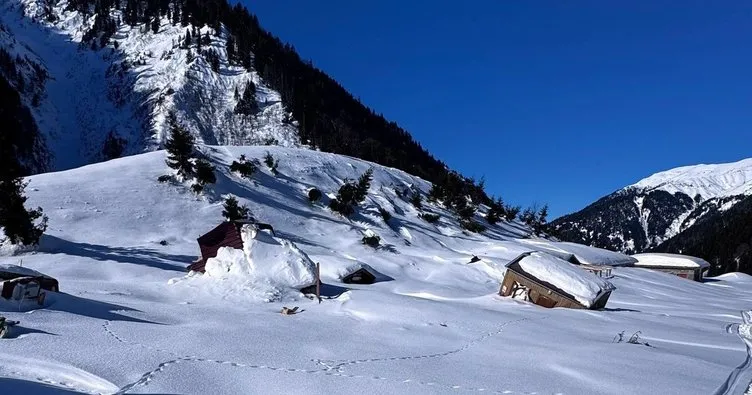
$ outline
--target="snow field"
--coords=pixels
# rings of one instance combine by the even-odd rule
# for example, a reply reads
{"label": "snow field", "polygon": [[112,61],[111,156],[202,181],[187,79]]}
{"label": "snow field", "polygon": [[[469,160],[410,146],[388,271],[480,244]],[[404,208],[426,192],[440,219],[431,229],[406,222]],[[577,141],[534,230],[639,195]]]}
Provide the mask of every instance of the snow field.
{"label": "snow field", "polygon": [[[62,293],[51,299],[47,308],[25,312],[4,305],[2,315],[21,322],[15,337],[1,341],[0,385],[23,393],[286,393],[305,391],[316,393],[487,393],[536,394],[711,393],[746,356],[741,342],[724,331],[725,324],[738,321],[738,312],[752,304],[750,277],[735,273],[700,284],[661,273],[626,267],[613,267],[615,289],[604,311],[545,309],[497,295],[505,263],[533,247],[519,238],[529,233],[520,223],[500,223],[482,234],[463,233],[450,213],[437,206],[427,206],[442,217],[437,225],[423,221],[410,203],[398,197],[393,188],[411,185],[426,194],[429,183],[401,172],[347,157],[294,148],[202,146],[202,150],[217,167],[217,184],[198,197],[180,183],[157,183],[156,178],[168,172],[164,152],[148,153],[66,171],[33,176],[27,189],[30,204],[43,206],[51,224],[38,252],[0,259],[5,264],[19,263],[59,279]],[[222,198],[232,193],[259,221],[272,224],[279,240],[289,241],[322,268],[322,278],[331,297],[320,304],[293,292],[262,293],[256,283],[243,290],[208,275],[186,278],[185,267],[199,254],[196,238],[221,222]],[[354,179],[372,166],[375,176],[367,199],[349,220],[326,209],[327,198],[311,205],[306,196],[310,186],[334,194],[345,178]],[[263,165],[250,181],[229,172],[229,164],[241,154],[258,159],[268,150],[280,163],[276,178]],[[386,280],[370,285],[341,284],[341,271],[362,263],[380,272]],[[622,330],[628,336],[636,332],[653,347],[612,342]],[[380,248],[363,246],[361,237],[369,230],[381,236]],[[289,317],[278,314],[282,307],[298,306],[303,312]],[[379,207],[388,209],[394,217],[386,224],[378,213]],[[474,254],[482,261],[468,263]]]}

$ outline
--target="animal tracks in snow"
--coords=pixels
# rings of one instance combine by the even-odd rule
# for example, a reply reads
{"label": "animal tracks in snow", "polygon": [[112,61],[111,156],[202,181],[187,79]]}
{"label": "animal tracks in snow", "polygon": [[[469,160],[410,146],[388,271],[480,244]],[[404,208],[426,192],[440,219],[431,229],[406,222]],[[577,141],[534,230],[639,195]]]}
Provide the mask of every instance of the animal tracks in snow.
{"label": "animal tracks in snow", "polygon": [[438,353],[410,356],[387,357],[352,360],[315,360],[313,361],[325,367],[329,370],[336,370],[341,372],[343,367],[345,366],[377,362],[400,361],[426,359],[443,357],[459,353],[491,337],[502,333],[505,327],[509,325],[529,320],[528,318],[523,318],[503,323],[496,331],[490,332],[472,340],[461,347]]}
{"label": "animal tracks in snow", "polygon": [[425,381],[408,378],[402,379],[396,379],[375,375],[367,375],[351,374],[330,370],[314,370],[268,366],[242,363],[228,361],[194,357],[183,357],[161,363],[154,369],[142,375],[140,379],[123,387],[114,394],[119,395],[125,394],[131,390],[142,385],[147,385],[155,376],[164,371],[167,367],[181,363],[211,363],[241,368],[265,370],[289,373],[296,373],[314,375],[320,375],[356,379],[364,379],[427,386],[449,390],[495,394],[512,394],[535,395],[539,392],[524,392],[509,390],[498,390],[479,387],[472,387],[468,386],[447,384],[430,381]]}
{"label": "animal tracks in snow", "polygon": [[[155,368],[145,373],[137,380],[118,389],[114,394],[119,395],[125,394],[138,387],[147,385],[157,376],[171,366],[183,363],[209,363],[223,365],[234,368],[264,370],[296,374],[319,375],[355,379],[363,379],[417,385],[438,388],[445,390],[498,394],[518,394],[533,395],[541,393],[509,390],[500,390],[488,388],[449,384],[410,378],[392,378],[375,375],[361,374],[350,374],[343,371],[344,366],[376,362],[429,359],[452,355],[464,351],[488,338],[499,334],[509,325],[529,320],[527,317],[503,323],[496,331],[489,332],[469,342],[458,348],[438,353],[413,356],[407,356],[365,359],[357,360],[312,360],[325,368],[321,369],[305,369],[280,367],[206,358],[195,356],[181,356],[161,363]],[[112,321],[106,321],[102,326],[105,332],[118,342],[170,354],[175,356],[179,355],[171,351],[157,348],[125,339],[111,329]]]}

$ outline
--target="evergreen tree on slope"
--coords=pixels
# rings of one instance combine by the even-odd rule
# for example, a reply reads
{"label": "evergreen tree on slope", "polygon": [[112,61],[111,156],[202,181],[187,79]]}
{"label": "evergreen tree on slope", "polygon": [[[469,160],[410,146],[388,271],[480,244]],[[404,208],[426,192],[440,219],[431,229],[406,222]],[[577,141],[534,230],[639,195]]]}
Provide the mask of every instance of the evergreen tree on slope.
{"label": "evergreen tree on slope", "polygon": [[13,244],[36,245],[47,226],[47,219],[41,208],[28,210],[24,207],[27,197],[23,194],[26,184],[23,180],[22,175],[24,170],[18,160],[15,146],[9,137],[13,129],[19,129],[23,127],[19,119],[25,114],[12,113],[10,106],[0,106],[0,123],[9,129],[0,134],[0,227],[9,241]]}
{"label": "evergreen tree on slope", "polygon": [[178,123],[174,114],[170,114],[168,121],[170,129],[170,135],[165,145],[168,153],[168,157],[166,163],[169,167],[177,171],[177,174],[186,179],[192,177],[194,172],[193,165],[191,161],[194,150],[194,138],[189,132]]}

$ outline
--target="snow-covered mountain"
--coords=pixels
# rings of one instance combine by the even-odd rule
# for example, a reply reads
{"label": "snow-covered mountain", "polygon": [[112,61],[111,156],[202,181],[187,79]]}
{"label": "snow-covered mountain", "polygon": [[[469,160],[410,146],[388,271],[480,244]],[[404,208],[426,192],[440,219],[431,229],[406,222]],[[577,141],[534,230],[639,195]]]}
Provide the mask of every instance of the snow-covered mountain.
{"label": "snow-covered mountain", "polygon": [[626,252],[638,252],[657,247],[667,240],[680,234],[714,214],[724,213],[752,194],[752,159],[746,159],[733,163],[687,166],[660,172],[602,198],[579,212],[564,216],[552,222],[553,229],[564,239]]}
{"label": "snow-covered mountain", "polygon": [[[140,154],[70,170],[27,177],[29,205],[44,207],[50,223],[37,252],[0,258],[0,264],[20,264],[59,279],[62,293],[49,295],[45,307],[19,312],[19,303],[0,300],[0,315],[20,322],[11,338],[0,339],[0,387],[3,393],[78,393],[101,394],[152,393],[333,393],[447,394],[468,393],[523,394],[664,394],[713,393],[746,355],[740,340],[721,329],[752,303],[750,276],[729,273],[704,284],[638,268],[614,267],[611,282],[616,286],[604,310],[547,309],[498,295],[507,261],[547,240],[525,238],[531,231],[518,222],[500,222],[481,234],[465,232],[454,217],[441,206],[424,200],[423,211],[440,215],[437,223],[426,222],[404,192],[427,194],[430,183],[404,172],[348,157],[298,148],[201,146],[202,153],[216,168],[217,180],[198,197],[183,182],[158,182],[158,177],[169,172],[163,151]],[[184,267],[200,253],[195,239],[222,221],[222,197],[230,194],[249,207],[255,219],[273,225],[276,237],[264,239],[262,251],[291,243],[320,265],[326,299],[319,303],[295,293],[276,292],[275,284],[237,281],[231,276],[187,275]],[[368,195],[349,220],[331,211],[326,204],[345,178],[354,179],[370,168],[374,170]],[[267,151],[280,161],[276,175],[262,164],[249,180],[228,170],[237,157],[262,158]],[[364,264],[381,273],[380,281],[371,285],[343,284],[342,269]],[[379,249],[362,244],[364,233],[381,237]],[[315,186],[325,193],[320,202],[310,203],[307,191]],[[585,258],[603,252],[580,245],[575,252]],[[300,313],[290,316],[278,314],[283,307],[299,306]],[[379,209],[392,213],[386,221]],[[634,345],[626,341],[635,334]]]}
{"label": "snow-covered mountain", "polygon": [[680,167],[657,173],[638,182],[628,187],[645,191],[662,190],[672,194],[681,193],[700,201],[705,201],[709,199],[752,194],[752,157],[737,162],[720,164],[704,164]]}
{"label": "snow-covered mountain", "polygon": [[[296,146],[299,142],[296,123],[281,101],[279,94],[268,87],[256,72],[228,61],[226,40],[230,37],[226,29],[173,24],[165,16],[151,26],[133,27],[122,22],[125,11],[112,8],[108,13],[116,25],[112,35],[105,39],[88,34],[100,15],[72,10],[68,1],[26,0],[7,0],[0,3],[0,49],[9,55],[10,65],[0,70],[18,90],[32,113],[42,136],[33,156],[23,158],[35,172],[50,169],[68,169],[108,158],[104,150],[107,141],[122,145],[123,154],[131,154],[159,148],[166,138],[166,117],[170,112],[203,143],[233,145],[272,143],[285,146]],[[250,81],[254,83],[258,113],[251,116],[234,111]],[[217,59],[216,65],[211,64],[213,53]],[[186,35],[199,36],[187,41]]]}

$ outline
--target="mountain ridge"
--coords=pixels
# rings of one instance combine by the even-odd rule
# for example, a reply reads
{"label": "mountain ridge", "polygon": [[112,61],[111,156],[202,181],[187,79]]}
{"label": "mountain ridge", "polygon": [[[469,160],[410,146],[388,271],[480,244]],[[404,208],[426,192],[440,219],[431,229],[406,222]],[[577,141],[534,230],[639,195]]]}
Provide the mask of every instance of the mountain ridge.
{"label": "mountain ridge", "polygon": [[[733,209],[737,204],[747,201],[752,194],[752,157],[735,162],[685,166],[656,173],[601,198],[577,212],[560,217],[550,223],[550,229],[562,239],[629,253],[643,252],[651,250],[682,253],[688,249],[704,254],[702,258],[715,263],[715,270],[722,272],[731,265],[729,261],[734,254],[725,250],[744,249],[736,238],[726,238],[732,244],[714,249],[700,248],[700,236],[692,230],[697,226],[715,234],[720,232],[714,222],[725,223],[733,216]],[[735,228],[741,228],[752,219],[733,220]],[[715,240],[724,240],[724,238],[708,235]],[[690,240],[684,240],[685,234]]]}

